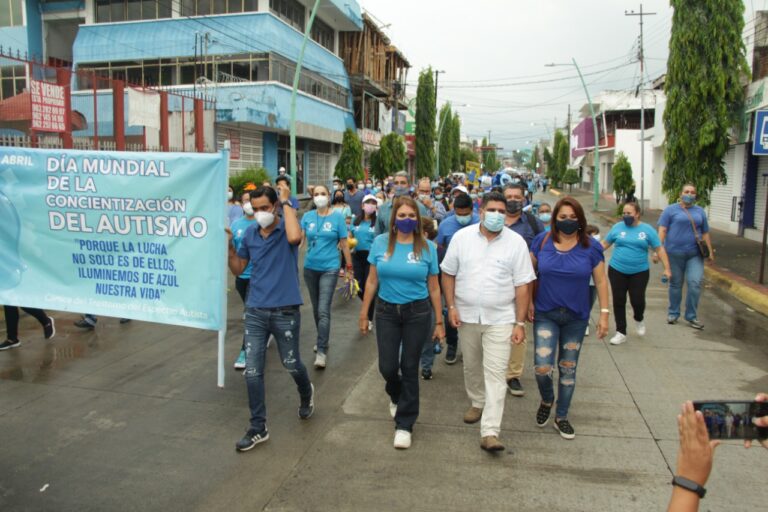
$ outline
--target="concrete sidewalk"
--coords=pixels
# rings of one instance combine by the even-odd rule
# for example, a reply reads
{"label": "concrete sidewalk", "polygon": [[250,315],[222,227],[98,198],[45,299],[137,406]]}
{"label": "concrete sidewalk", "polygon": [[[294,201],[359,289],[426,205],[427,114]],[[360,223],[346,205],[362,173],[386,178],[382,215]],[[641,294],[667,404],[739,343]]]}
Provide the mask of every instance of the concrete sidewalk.
{"label": "concrete sidewalk", "polygon": [[[716,259],[714,263],[708,262],[705,268],[705,277],[711,285],[717,286],[751,308],[768,316],[768,287],[758,284],[760,256],[760,243],[715,229],[711,229],[711,236]],[[615,214],[616,204],[612,197],[601,196],[599,202],[600,211],[597,215],[606,227],[620,220]],[[579,200],[586,209],[590,210],[593,203],[593,194],[584,190],[564,191],[555,189],[551,192],[556,196],[564,194],[571,195]],[[656,227],[661,212],[660,210],[646,210],[641,220]]]}
{"label": "concrete sidewalk", "polygon": [[[242,338],[242,306],[234,290],[230,293],[227,388],[216,388],[216,335],[210,332],[138,322],[122,325],[115,319],[102,318],[95,331],[81,331],[70,324],[77,316],[56,313],[58,336],[45,342],[33,318],[22,318],[22,347],[0,354],[0,511],[349,511],[645,511],[665,509],[678,445],[675,417],[683,399],[751,399],[757,391],[768,391],[768,347],[764,341],[768,319],[705,290],[699,317],[706,325],[704,332],[664,323],[666,295],[655,266],[648,292],[647,335],[615,348],[593,337],[585,340],[570,418],[578,434],[574,441],[562,440],[550,425],[542,430],[534,425],[539,396],[532,371],[532,342],[528,347],[522,399],[508,396],[501,437],[508,450],[494,456],[479,449],[479,427],[461,422],[467,405],[461,363],[449,367],[439,355],[433,381],[421,381],[421,410],[411,450],[397,451],[392,448],[393,425],[377,364],[374,335],[363,338],[357,333],[358,301],[334,303],[328,370],[309,371],[317,390],[316,413],[308,422],[297,419],[298,398],[293,381],[281,367],[275,348],[268,349],[266,380],[270,441],[245,454],[235,453],[234,445],[247,427],[248,411],[243,378],[231,368]],[[731,440],[719,448],[702,510],[763,509],[768,453],[762,449],[747,450]],[[315,332],[308,303],[302,309],[301,353],[310,364]]]}

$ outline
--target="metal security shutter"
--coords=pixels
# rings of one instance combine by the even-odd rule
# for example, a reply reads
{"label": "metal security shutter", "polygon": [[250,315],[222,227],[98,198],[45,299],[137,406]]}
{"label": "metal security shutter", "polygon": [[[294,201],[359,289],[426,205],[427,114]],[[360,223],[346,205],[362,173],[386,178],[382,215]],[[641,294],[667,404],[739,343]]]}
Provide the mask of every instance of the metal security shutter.
{"label": "metal security shutter", "polygon": [[232,142],[232,149],[230,161],[230,175],[236,174],[248,168],[253,167],[258,168],[263,167],[263,134],[261,131],[243,128],[224,126],[219,125],[217,128],[217,148],[220,149],[224,147],[224,142],[234,136],[239,135],[239,155],[236,149],[235,141]]}
{"label": "metal security shutter", "polygon": [[758,231],[762,232],[764,226],[764,222],[766,207],[766,191],[768,188],[768,157],[759,157],[755,204],[755,225]]}
{"label": "metal security shutter", "polygon": [[731,223],[731,219],[733,202],[733,182],[736,175],[742,171],[741,169],[734,169],[735,152],[736,154],[735,146],[732,146],[726,154],[724,164],[728,180],[726,184],[715,187],[712,191],[709,212],[709,220],[715,226],[726,226]]}
{"label": "metal security shutter", "polygon": [[308,185],[328,185],[332,179],[333,170],[331,167],[331,144],[322,142],[312,141],[310,145],[308,176]]}

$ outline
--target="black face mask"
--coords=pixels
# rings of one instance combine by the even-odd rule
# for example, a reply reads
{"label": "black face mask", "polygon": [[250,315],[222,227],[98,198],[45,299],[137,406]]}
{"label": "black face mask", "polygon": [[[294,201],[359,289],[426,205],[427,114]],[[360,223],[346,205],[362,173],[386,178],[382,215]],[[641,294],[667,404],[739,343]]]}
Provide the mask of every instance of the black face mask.
{"label": "black face mask", "polygon": [[556,220],[556,226],[557,230],[567,235],[571,235],[579,230],[579,224],[578,220],[568,219],[563,220]]}
{"label": "black face mask", "polygon": [[332,204],[344,203],[344,197],[339,195],[337,195],[333,197]]}
{"label": "black face mask", "polygon": [[506,203],[506,209],[507,213],[513,215],[521,211],[523,207],[523,202],[518,200],[508,200]]}
{"label": "black face mask", "polygon": [[352,190],[355,188],[353,184],[347,184],[346,188],[351,191]]}

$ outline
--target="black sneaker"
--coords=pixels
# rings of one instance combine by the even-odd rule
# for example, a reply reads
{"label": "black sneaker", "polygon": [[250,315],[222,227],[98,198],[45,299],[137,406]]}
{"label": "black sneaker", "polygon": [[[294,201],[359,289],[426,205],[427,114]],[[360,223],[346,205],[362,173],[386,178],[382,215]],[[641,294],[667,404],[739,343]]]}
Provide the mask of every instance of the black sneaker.
{"label": "black sneaker", "polygon": [[507,380],[507,386],[510,394],[517,397],[521,397],[524,396],[525,392],[519,379],[517,378],[514,378]]}
{"label": "black sneaker", "polygon": [[422,369],[421,374],[422,379],[425,380],[432,380],[433,378],[433,374],[431,369]]}
{"label": "black sneaker", "polygon": [[449,345],[447,348],[446,352],[445,363],[449,365],[454,365],[457,361],[457,348]]}
{"label": "black sneaker", "polygon": [[0,351],[6,350],[18,347],[20,346],[20,341],[18,340],[12,341],[14,340],[6,340],[1,344],[0,345]]}
{"label": "black sneaker", "polygon": [[83,318],[80,319],[74,322],[74,326],[84,329],[93,330],[96,326],[88,322]]}
{"label": "black sneaker", "polygon": [[48,321],[49,320],[47,324],[43,326],[44,330],[44,337],[46,340],[54,337],[56,331],[55,330],[55,325],[54,320],[52,317],[48,317]]}
{"label": "black sneaker", "polygon": [[560,434],[564,439],[571,440],[575,438],[575,432],[572,426],[567,419],[555,419],[553,426]]}
{"label": "black sneaker", "polygon": [[544,403],[540,403],[540,405],[537,411],[536,418],[536,422],[538,427],[544,427],[548,423],[552,407],[552,405],[545,405]]}
{"label": "black sneaker", "polygon": [[249,429],[243,437],[236,444],[236,450],[242,452],[250,450],[258,444],[265,442],[270,438],[268,432],[265,428],[262,432],[257,432],[253,429]]}
{"label": "black sneaker", "polygon": [[311,384],[311,395],[307,398],[302,398],[301,401],[300,406],[298,410],[298,414],[301,419],[309,419],[312,415],[314,411],[314,399],[315,389],[313,384]]}
{"label": "black sneaker", "polygon": [[132,319],[125,318],[121,318],[119,321],[120,324],[124,324],[128,323],[132,321]]}
{"label": "black sneaker", "polygon": [[694,318],[694,319],[688,321],[688,325],[693,328],[698,330],[702,330],[704,327],[704,325]]}

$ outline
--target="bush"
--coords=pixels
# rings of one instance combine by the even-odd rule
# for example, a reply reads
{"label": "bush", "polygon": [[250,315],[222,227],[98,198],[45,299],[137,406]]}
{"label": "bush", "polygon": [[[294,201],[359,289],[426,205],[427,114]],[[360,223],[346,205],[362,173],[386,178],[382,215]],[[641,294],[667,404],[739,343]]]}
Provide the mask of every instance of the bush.
{"label": "bush", "polygon": [[579,175],[577,169],[571,168],[566,170],[562,177],[561,181],[565,184],[569,185],[572,191],[572,185],[579,182]]}
{"label": "bush", "polygon": [[271,181],[270,176],[266,169],[251,167],[236,175],[230,176],[229,181],[229,186],[231,186],[234,192],[234,197],[239,198],[242,194],[244,188],[248,183],[252,183],[258,187],[262,185],[265,181]]}
{"label": "bush", "polygon": [[625,204],[623,201],[622,203],[618,204],[615,212],[615,216],[618,217],[623,217],[623,211]]}

